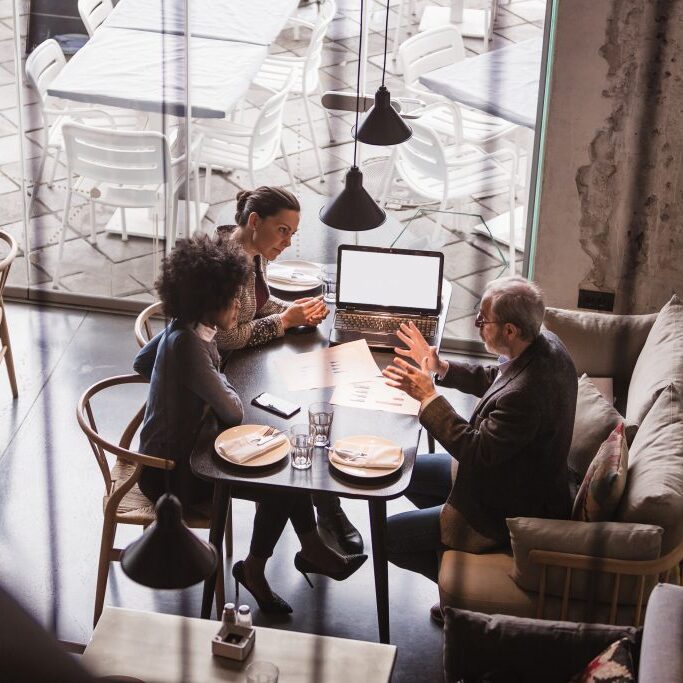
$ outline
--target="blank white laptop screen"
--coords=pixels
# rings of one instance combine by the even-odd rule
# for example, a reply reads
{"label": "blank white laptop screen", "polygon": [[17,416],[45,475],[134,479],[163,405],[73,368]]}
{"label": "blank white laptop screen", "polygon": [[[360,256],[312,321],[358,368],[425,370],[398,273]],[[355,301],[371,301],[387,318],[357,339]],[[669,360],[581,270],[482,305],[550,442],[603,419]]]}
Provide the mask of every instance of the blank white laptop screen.
{"label": "blank white laptop screen", "polygon": [[440,256],[408,254],[347,250],[343,249],[340,255],[340,265],[338,289],[338,300],[340,304],[366,306],[381,306],[395,308],[409,308],[424,311],[432,311],[436,315],[439,311]]}

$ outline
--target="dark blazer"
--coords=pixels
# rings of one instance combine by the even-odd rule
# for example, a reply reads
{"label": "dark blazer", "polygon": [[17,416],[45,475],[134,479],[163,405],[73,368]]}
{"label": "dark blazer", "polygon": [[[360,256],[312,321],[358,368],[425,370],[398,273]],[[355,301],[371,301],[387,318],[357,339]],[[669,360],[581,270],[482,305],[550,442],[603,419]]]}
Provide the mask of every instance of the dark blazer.
{"label": "dark blazer", "polygon": [[556,335],[544,330],[522,354],[502,367],[498,380],[499,367],[451,362],[447,373],[439,384],[481,397],[469,422],[459,415],[442,395],[429,403],[420,415],[421,423],[435,439],[439,441],[458,462],[458,473],[447,502],[458,510],[475,530],[487,537],[510,543],[505,518],[519,516],[567,519],[570,510],[567,459],[572,436],[577,396],[577,373],[565,347]]}

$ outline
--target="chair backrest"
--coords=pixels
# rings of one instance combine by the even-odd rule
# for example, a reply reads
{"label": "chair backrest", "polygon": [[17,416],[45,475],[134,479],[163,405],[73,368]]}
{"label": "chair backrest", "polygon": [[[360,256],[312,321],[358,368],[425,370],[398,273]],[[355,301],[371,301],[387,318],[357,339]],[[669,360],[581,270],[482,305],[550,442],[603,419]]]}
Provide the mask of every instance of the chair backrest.
{"label": "chair backrest", "polygon": [[26,59],[25,70],[27,79],[30,85],[39,95],[41,107],[45,105],[47,97],[47,89],[66,64],[65,57],[59,43],[53,39],[48,39],[38,45]]}
{"label": "chair backrest", "polygon": [[129,186],[150,186],[170,183],[172,179],[171,158],[167,140],[162,133],[154,131],[125,131],[92,127],[70,122],[64,124],[62,128],[68,167],[70,172],[93,180]]}
{"label": "chair backrest", "polygon": [[436,133],[430,128],[421,124],[417,121],[411,121],[413,133],[410,139],[397,146],[399,170],[406,183],[418,191],[431,181],[447,184],[448,180],[448,171],[444,148]]}
{"label": "chair backrest", "polygon": [[304,57],[304,70],[302,74],[302,78],[305,82],[300,85],[306,88],[306,92],[310,92],[316,88],[318,83],[318,71],[321,65],[324,40],[330,24],[334,18],[337,8],[334,0],[325,0],[319,6],[318,14],[313,28],[311,32],[310,41]]}
{"label": "chair backrest", "polygon": [[113,8],[111,0],[78,0],[78,8],[79,14],[84,24],[89,36],[92,36],[97,29],[104,21]]}
{"label": "chair backrest", "polygon": [[8,245],[9,249],[8,253],[0,261],[0,320],[2,316],[2,312],[1,308],[2,304],[2,297],[5,285],[9,274],[10,268],[18,252],[18,245],[15,239],[7,232],[0,230],[0,241],[4,241]]}
{"label": "chair backrest", "polygon": [[150,323],[150,317],[163,315],[163,306],[162,302],[155,302],[147,307],[137,316],[134,327],[134,332],[137,343],[141,348],[154,337],[154,332]]}
{"label": "chair backrest", "polygon": [[253,164],[261,168],[271,162],[277,155],[280,149],[284,108],[294,79],[294,71],[289,77],[283,89],[268,99],[262,107],[253,129],[250,144],[250,156]]}
{"label": "chair backrest", "polygon": [[404,85],[409,88],[414,88],[419,77],[426,73],[464,60],[466,56],[464,44],[459,30],[454,25],[448,25],[419,33],[402,43],[399,49],[399,59],[403,71]]}
{"label": "chair backrest", "polygon": [[173,461],[139,453],[129,450],[131,441],[142,421],[146,405],[142,405],[124,431],[117,445],[108,441],[99,434],[91,404],[91,400],[103,391],[112,387],[135,383],[147,383],[146,379],[136,373],[108,378],[94,384],[86,390],[79,400],[77,407],[77,418],[79,425],[86,436],[97,461],[105,481],[106,493],[111,493],[113,483],[109,466],[106,456],[107,453],[135,464],[140,468],[144,465],[160,469],[173,469],[175,465]]}

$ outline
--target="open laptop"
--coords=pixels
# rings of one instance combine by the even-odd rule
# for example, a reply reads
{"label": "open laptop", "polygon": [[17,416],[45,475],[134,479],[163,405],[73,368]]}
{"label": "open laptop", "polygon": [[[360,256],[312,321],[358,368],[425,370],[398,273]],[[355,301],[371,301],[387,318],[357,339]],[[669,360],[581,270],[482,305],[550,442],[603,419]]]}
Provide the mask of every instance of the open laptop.
{"label": "open laptop", "polygon": [[336,312],[330,339],[332,345],[363,339],[373,348],[391,348],[403,345],[395,333],[402,322],[413,321],[430,345],[438,345],[439,316],[441,309],[441,300],[444,257],[442,252],[345,245],[339,245],[338,250],[336,304]]}

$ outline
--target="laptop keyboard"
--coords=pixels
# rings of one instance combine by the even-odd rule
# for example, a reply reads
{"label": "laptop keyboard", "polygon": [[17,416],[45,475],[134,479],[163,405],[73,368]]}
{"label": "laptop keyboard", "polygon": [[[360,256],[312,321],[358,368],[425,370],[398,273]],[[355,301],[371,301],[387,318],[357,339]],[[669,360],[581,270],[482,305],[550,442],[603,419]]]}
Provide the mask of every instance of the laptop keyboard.
{"label": "laptop keyboard", "polygon": [[395,333],[402,323],[407,324],[412,321],[425,338],[431,338],[436,336],[437,328],[437,320],[429,318],[402,318],[393,316],[389,317],[385,316],[376,316],[364,314],[337,312],[335,322],[335,327],[339,330],[350,331],[384,333]]}

